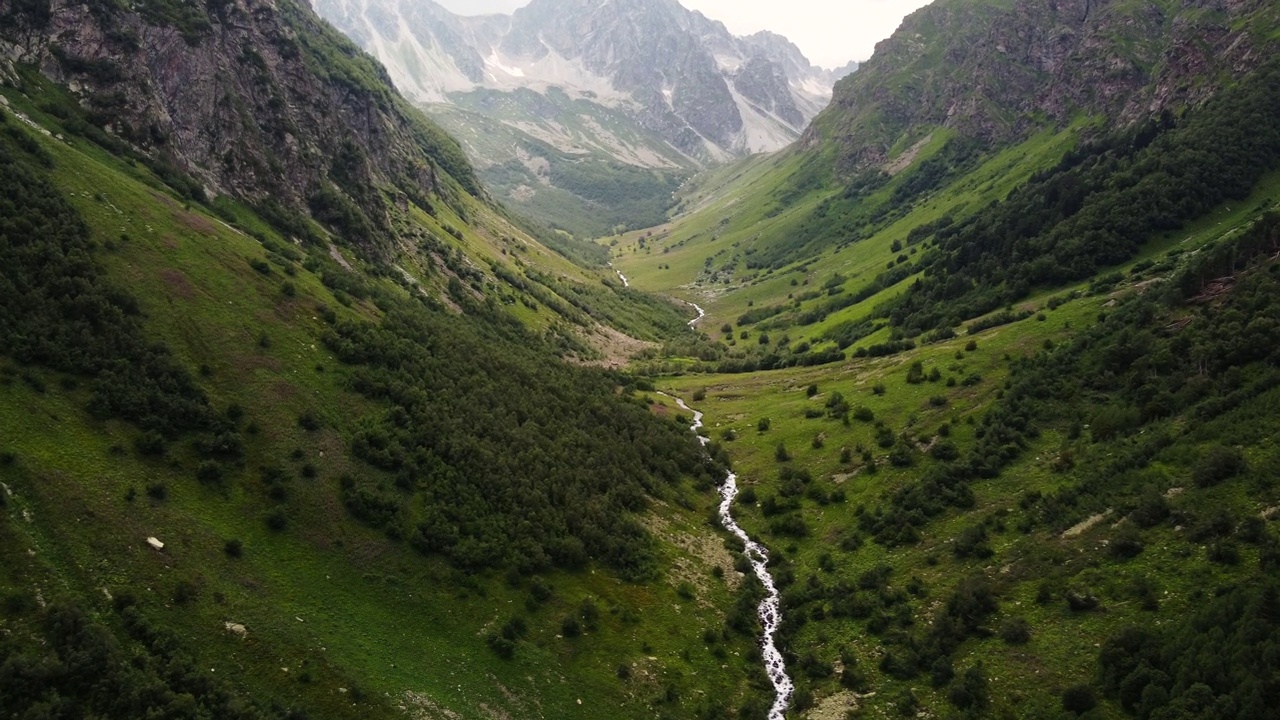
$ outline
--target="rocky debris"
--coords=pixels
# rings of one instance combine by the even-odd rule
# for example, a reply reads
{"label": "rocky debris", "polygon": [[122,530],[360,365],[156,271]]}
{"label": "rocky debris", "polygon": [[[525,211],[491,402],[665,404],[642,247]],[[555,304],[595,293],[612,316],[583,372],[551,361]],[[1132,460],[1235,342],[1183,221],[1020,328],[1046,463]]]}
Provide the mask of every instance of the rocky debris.
{"label": "rocky debris", "polygon": [[152,548],[158,551],[164,550],[165,544],[155,537],[148,537],[146,540],[147,544]]}
{"label": "rocky debris", "polygon": [[1108,510],[1104,513],[1096,514],[1092,516],[1063,532],[1061,536],[1064,539],[1074,537],[1081,535],[1099,524],[1109,516],[1113,511]]}
{"label": "rocky debris", "polygon": [[245,625],[228,621],[223,624],[226,631],[243,639],[247,637],[248,633]]}

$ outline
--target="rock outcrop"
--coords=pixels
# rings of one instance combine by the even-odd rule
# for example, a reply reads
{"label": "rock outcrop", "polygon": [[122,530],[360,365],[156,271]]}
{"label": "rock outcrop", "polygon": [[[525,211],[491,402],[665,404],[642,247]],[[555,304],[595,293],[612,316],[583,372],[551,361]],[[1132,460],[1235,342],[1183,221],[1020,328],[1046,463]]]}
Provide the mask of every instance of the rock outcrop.
{"label": "rock outcrop", "polygon": [[1267,0],[1185,0],[1129,2],[1114,0],[1018,0],[1012,4],[982,0],[941,0],[909,16],[897,33],[877,46],[875,56],[852,77],[838,83],[831,106],[817,118],[802,140],[805,146],[839,145],[838,165],[845,172],[883,163],[891,147],[915,127],[950,127],[967,136],[993,141],[1010,140],[1046,124],[1061,123],[1080,113],[1099,115],[1123,124],[1203,101],[1225,82],[1246,73],[1275,52],[1274,31],[1280,8]]}
{"label": "rock outcrop", "polygon": [[34,3],[0,0],[0,53],[9,67],[8,83],[21,83],[25,67],[69,89],[87,120],[154,166],[194,179],[193,193],[227,194],[256,205],[272,204],[285,213],[311,212],[346,224],[358,242],[375,244],[390,234],[384,193],[428,205],[431,195],[480,191],[471,168],[456,143],[398,96],[381,66],[295,0],[230,0],[222,3],[148,2],[128,10],[106,1],[38,0]]}

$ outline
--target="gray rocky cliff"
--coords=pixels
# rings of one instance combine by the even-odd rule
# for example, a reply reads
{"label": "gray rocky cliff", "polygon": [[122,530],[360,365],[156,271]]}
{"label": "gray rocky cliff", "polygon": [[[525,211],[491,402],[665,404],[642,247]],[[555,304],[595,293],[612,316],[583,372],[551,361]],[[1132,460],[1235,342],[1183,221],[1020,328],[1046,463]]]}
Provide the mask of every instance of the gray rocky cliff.
{"label": "gray rocky cliff", "polygon": [[388,239],[389,224],[381,190],[429,205],[428,196],[445,191],[444,173],[452,174],[467,191],[479,191],[467,162],[456,145],[397,96],[381,67],[311,12],[289,0],[234,0],[205,9],[174,1],[171,14],[123,10],[110,3],[80,3],[52,0],[45,5],[0,0],[0,55],[13,67],[35,67],[45,77],[70,89],[91,118],[137,152],[195,178],[209,194],[229,194],[252,204],[274,203],[296,214],[323,204],[328,211],[363,217],[363,244]]}

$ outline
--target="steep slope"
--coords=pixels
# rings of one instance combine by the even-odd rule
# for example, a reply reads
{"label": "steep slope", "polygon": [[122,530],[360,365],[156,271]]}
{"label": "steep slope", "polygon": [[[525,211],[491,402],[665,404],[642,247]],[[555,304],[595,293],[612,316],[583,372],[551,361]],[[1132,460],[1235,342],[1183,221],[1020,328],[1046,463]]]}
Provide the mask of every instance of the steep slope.
{"label": "steep slope", "polygon": [[[1280,71],[1275,4],[1090,3],[1092,25],[1056,15],[1068,4],[941,3],[913,18],[882,49],[915,64],[899,77],[878,57],[836,89],[847,100],[815,121],[807,146],[696,176],[681,192],[682,213],[667,224],[610,239],[615,263],[633,284],[705,306],[702,341],[673,343],[636,365],[666,391],[693,398],[740,475],[739,522],[781,556],[774,566],[783,589],[781,647],[796,676],[795,711],[815,716],[1104,717],[1268,717],[1274,699],[1276,512],[1276,316],[1280,195]],[[1046,46],[1020,56],[1010,38],[1058,26],[1071,72],[1050,73],[1037,63]],[[1168,57],[1138,75],[1116,58],[1149,58],[1153,46]],[[1203,56],[1171,48],[1189,33],[1204,36]]]}
{"label": "steep slope", "polygon": [[[631,205],[667,202],[673,180],[677,185],[690,170],[753,152],[778,150],[796,138],[810,119],[826,104],[836,75],[811,65],[791,42],[768,32],[738,39],[717,23],[670,0],[628,0],[624,2],[533,2],[510,16],[456,17],[432,2],[352,2],[325,0],[317,9],[385,63],[397,85],[456,135],[467,136],[495,117],[504,123],[466,147],[490,187],[509,204],[576,234],[599,234],[600,225],[637,227]],[[640,167],[651,180],[619,200],[589,197],[536,168],[549,165],[554,171],[585,164],[597,178],[633,175]],[[603,216],[597,224],[549,214],[551,205],[577,205],[579,217]],[[650,225],[662,218],[651,210],[644,215]]]}
{"label": "steep slope", "polygon": [[956,0],[935,3],[908,17],[900,31],[877,47],[875,59],[840,86],[830,108],[805,135],[804,144],[838,147],[837,166],[846,173],[881,164],[904,135],[920,138],[931,128],[946,127],[964,136],[999,142],[1023,136],[1050,123],[1063,123],[1081,112],[1102,115],[1122,125],[1203,102],[1226,82],[1243,75],[1270,57],[1277,17],[1274,4],[1256,1],[1230,2],[1035,2],[995,3]]}
{"label": "steep slope", "polygon": [[[682,308],[620,287],[611,272],[583,270],[521,231],[501,211],[468,193],[468,168],[449,143],[376,76],[349,73],[378,67],[301,6],[282,2],[205,8],[187,5],[0,6],[8,60],[0,99],[0,495],[0,706],[6,716],[110,717],[565,717],[585,706],[609,708],[611,717],[650,717],[654,697],[676,718],[706,713],[700,689],[722,707],[755,702],[754,620],[748,612],[739,632],[703,634],[758,591],[733,572],[734,557],[704,521],[716,502],[713,478],[721,471],[665,406],[649,402],[633,378],[581,364],[618,362],[650,341],[687,334]],[[289,118],[296,124],[281,136],[244,134],[244,149],[278,171],[266,177],[241,164],[203,165],[215,152],[196,140],[235,137],[246,117],[261,126]],[[224,91],[236,112],[225,118],[181,94],[201,82]],[[250,100],[275,82],[316,93],[266,105],[259,119]],[[275,57],[255,44],[278,34],[300,51]],[[166,140],[133,134],[148,118],[173,131]],[[352,210],[388,220],[364,235]],[[338,177],[363,168],[365,196]],[[103,115],[117,94],[131,99]]]}
{"label": "steep slope", "polygon": [[[706,308],[702,342],[674,343],[636,365],[669,393],[696,398],[712,435],[724,443],[740,482],[739,523],[770,545],[783,593],[782,650],[796,676],[795,711],[813,716],[1060,717],[1269,717],[1274,700],[1277,519],[1276,304],[1279,296],[1280,90],[1275,7],[1268,4],[1089,3],[1098,27],[1065,57],[1112,58],[1114,84],[1088,61],[1080,71],[1045,75],[1034,57],[986,62],[1006,52],[981,41],[991,33],[1032,37],[1065,7],[1062,3],[951,3],[913,17],[885,48],[916,60],[911,73],[896,78],[875,58],[836,91],[862,88],[815,122],[809,147],[722,168],[693,180],[680,192],[683,212],[662,226],[609,239],[616,266],[638,287],[670,293]],[[1137,78],[1116,61],[1140,48],[1165,48],[1200,32],[1212,56],[1197,69],[1173,67],[1188,52],[1170,50],[1167,67]],[[1129,22],[1158,10],[1167,13],[1163,25]],[[962,74],[943,63],[944,51],[967,63]],[[876,67],[883,81],[861,87]]]}
{"label": "steep slope", "polygon": [[6,19],[0,32],[10,79],[13,63],[33,65],[83,98],[92,120],[118,140],[120,149],[133,148],[169,177],[190,176],[188,194],[195,198],[228,194],[258,205],[276,204],[292,214],[311,208],[342,226],[370,249],[392,236],[391,205],[410,201],[429,207],[428,195],[453,196],[446,174],[466,192],[480,193],[476,179],[458,145],[392,93],[381,69],[335,32],[293,4],[225,3],[207,10],[201,5],[154,3],[133,14],[120,13],[110,4],[44,4],[37,13],[11,2],[0,8]]}

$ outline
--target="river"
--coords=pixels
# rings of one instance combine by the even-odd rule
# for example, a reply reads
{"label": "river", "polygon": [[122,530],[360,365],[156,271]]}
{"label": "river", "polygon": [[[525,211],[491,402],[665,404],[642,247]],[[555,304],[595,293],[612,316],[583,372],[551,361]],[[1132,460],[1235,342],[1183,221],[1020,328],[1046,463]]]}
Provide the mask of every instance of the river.
{"label": "river", "polygon": [[[775,643],[775,636],[781,620],[780,595],[774,580],[768,569],[768,552],[763,546],[756,542],[737,524],[732,515],[732,504],[738,493],[737,476],[730,471],[720,487],[721,501],[718,513],[722,525],[745,544],[744,554],[750,562],[756,575],[766,590],[766,596],[759,605],[758,612],[763,628],[760,644],[767,673],[775,690],[775,699],[768,716],[770,720],[783,720],[794,690],[794,684],[787,672],[785,662]],[[693,414],[693,424],[690,429],[696,433],[703,425],[703,413],[691,409],[681,398],[674,398],[680,408]],[[709,439],[698,435],[700,442],[705,446]],[[699,320],[704,313],[695,305],[699,312]]]}

